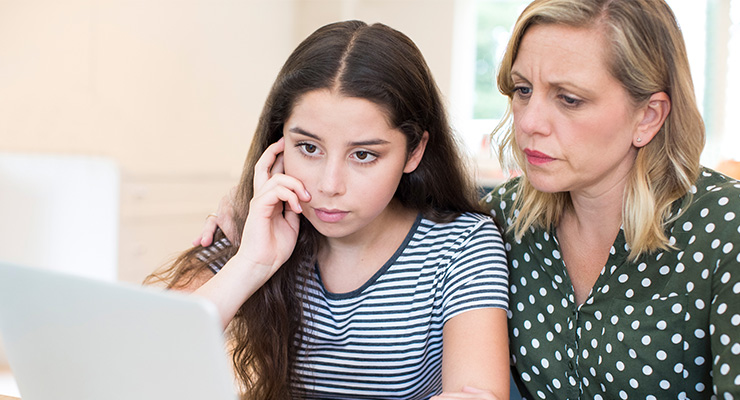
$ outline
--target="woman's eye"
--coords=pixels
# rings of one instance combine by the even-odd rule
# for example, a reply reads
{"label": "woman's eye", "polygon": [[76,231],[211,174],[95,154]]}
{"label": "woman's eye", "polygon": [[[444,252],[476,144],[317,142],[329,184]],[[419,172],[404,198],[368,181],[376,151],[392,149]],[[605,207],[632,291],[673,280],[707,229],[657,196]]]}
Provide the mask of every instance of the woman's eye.
{"label": "woman's eye", "polygon": [[566,95],[562,95],[560,96],[564,103],[569,106],[576,106],[580,105],[582,101],[573,97],[571,97]]}
{"label": "woman's eye", "polygon": [[521,97],[525,97],[531,94],[531,88],[524,86],[516,86],[513,91],[515,95],[517,95]]}

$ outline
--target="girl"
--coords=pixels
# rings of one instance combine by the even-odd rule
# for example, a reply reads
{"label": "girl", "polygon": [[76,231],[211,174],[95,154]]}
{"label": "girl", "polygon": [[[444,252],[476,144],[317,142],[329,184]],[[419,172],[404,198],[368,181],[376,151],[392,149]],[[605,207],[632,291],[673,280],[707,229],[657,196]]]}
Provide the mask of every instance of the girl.
{"label": "girl", "polygon": [[349,21],[321,27],[296,48],[280,71],[264,107],[235,197],[233,224],[243,229],[237,232],[234,245],[223,239],[208,248],[197,247],[183,254],[167,272],[157,275],[173,288],[192,290],[215,303],[234,341],[233,361],[247,398],[263,399],[312,398],[428,398],[444,390],[466,398],[509,398],[506,320],[507,296],[507,267],[501,236],[493,222],[478,212],[476,192],[462,163],[435,83],[421,53],[408,37],[384,25]]}

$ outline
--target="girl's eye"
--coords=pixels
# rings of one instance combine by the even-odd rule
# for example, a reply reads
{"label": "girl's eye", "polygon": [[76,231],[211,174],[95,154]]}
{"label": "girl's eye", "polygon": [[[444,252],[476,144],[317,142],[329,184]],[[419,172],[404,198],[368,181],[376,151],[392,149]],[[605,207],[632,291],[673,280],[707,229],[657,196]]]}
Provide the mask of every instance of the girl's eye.
{"label": "girl's eye", "polygon": [[298,146],[301,147],[304,153],[309,154],[314,154],[317,152],[317,148],[315,145],[308,143],[302,143]]}
{"label": "girl's eye", "polygon": [[354,153],[354,158],[363,163],[368,163],[373,161],[378,158],[377,157],[376,155],[367,151],[358,151]]}

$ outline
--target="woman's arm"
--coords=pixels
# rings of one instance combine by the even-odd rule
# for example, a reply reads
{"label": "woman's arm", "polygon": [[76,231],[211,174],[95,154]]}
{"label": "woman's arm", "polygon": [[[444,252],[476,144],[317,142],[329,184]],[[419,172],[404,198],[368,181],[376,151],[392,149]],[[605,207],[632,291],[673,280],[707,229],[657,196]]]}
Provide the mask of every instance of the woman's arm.
{"label": "woman's arm", "polygon": [[228,193],[222,197],[217,208],[216,212],[209,214],[206,218],[201,234],[192,241],[193,246],[199,246],[207,247],[213,244],[215,235],[217,228],[220,228],[228,240],[232,243],[234,243],[236,228],[233,223],[234,219],[234,207],[233,202],[236,195],[236,187],[232,187]]}
{"label": "woman's arm", "polygon": [[[740,227],[736,221],[729,221],[723,228],[725,233],[718,236],[724,239],[724,244],[721,248],[724,254],[716,262],[716,268],[713,273],[712,286],[712,298],[708,330],[710,337],[713,367],[712,376],[714,389],[719,398],[740,398],[740,304],[738,300],[740,296],[740,240],[738,234]],[[738,214],[732,213],[740,216],[740,210],[736,210]]]}

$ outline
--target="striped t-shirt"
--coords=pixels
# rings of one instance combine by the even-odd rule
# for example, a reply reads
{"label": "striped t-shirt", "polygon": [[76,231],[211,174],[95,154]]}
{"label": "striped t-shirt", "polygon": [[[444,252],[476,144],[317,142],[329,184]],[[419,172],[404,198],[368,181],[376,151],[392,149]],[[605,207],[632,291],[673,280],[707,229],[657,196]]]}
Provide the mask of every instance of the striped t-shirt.
{"label": "striped t-shirt", "polygon": [[508,308],[508,272],[505,252],[500,233],[489,217],[476,214],[465,213],[449,223],[438,223],[419,217],[400,247],[378,272],[356,291],[338,294],[328,292],[323,285],[317,268],[306,286],[298,289],[304,296],[304,313],[306,326],[299,342],[295,371],[295,393],[303,399],[424,399],[441,392],[442,334],[445,321],[465,311],[484,308]]}

